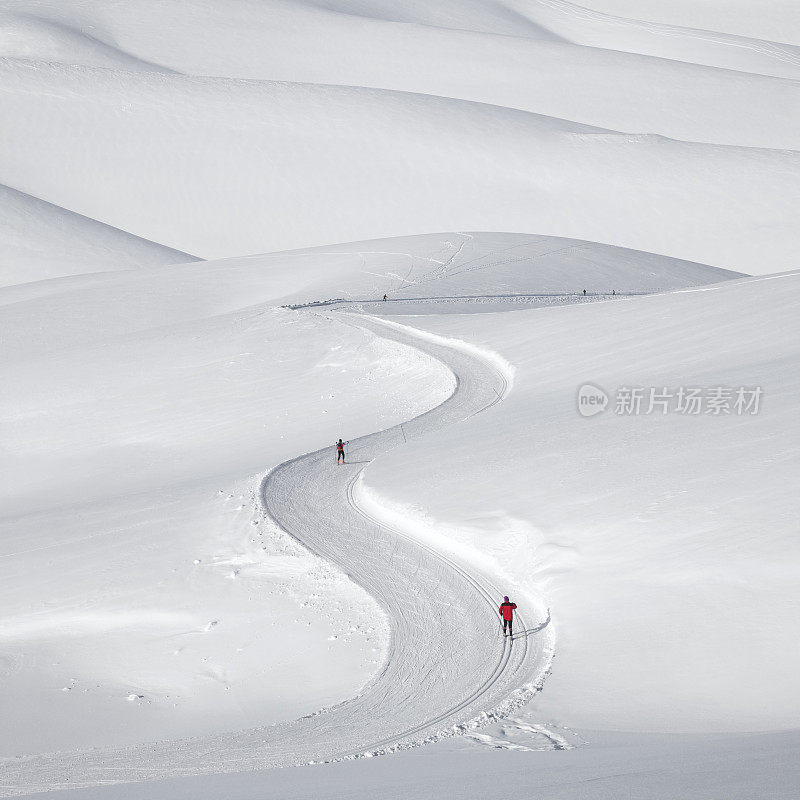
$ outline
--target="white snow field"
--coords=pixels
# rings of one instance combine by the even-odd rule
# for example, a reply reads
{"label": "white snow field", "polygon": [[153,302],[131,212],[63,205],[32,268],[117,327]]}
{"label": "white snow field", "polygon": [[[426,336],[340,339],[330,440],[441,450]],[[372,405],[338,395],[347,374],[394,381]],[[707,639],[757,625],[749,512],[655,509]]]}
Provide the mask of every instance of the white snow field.
{"label": "white snow field", "polygon": [[[622,291],[693,285],[727,276],[718,269],[588,243],[522,235],[447,234],[232,260],[71,277],[0,289],[3,372],[3,536],[6,602],[2,633],[12,645],[32,637],[39,655],[13,645],[9,655],[8,698],[27,710],[1,744],[5,754],[132,741],[231,728],[240,720],[245,697],[248,721],[268,722],[293,717],[349,696],[370,677],[386,646],[385,619],[361,592],[348,593],[328,624],[275,645],[298,625],[328,612],[342,581],[323,563],[303,556],[270,526],[262,534],[253,496],[259,484],[249,476],[340,435],[352,436],[391,426],[444,399],[454,388],[451,373],[409,348],[323,314],[276,307],[348,294],[358,302],[401,286],[403,296],[437,295],[436,286],[470,296],[468,304],[563,302],[566,289],[586,284],[593,294],[613,283]],[[315,648],[343,662],[327,664],[325,679],[314,678],[312,688],[288,676],[306,674]],[[549,297],[486,298],[486,288],[532,292],[538,285]],[[120,725],[118,705],[131,695],[143,709]],[[50,635],[65,628],[75,631],[50,659]],[[271,637],[249,633],[255,619],[270,619]],[[60,692],[43,707],[36,704],[43,685]],[[75,704],[92,709],[84,725],[75,727]],[[287,585],[287,575],[306,576],[295,588]],[[355,636],[363,649],[338,647]],[[111,654],[103,644],[111,635],[117,643]],[[105,564],[111,541],[117,561]]]}
{"label": "white snow field", "polygon": [[[0,180],[21,191],[166,246],[210,258],[445,230],[533,231],[630,247],[756,274],[792,267],[797,252],[799,55],[794,46],[679,30],[656,34],[639,25],[609,24],[566,3],[325,3],[190,2],[6,2],[2,82]],[[59,56],[50,43],[60,30],[93,38],[129,58],[162,64],[174,72],[131,70],[99,63],[95,47],[64,46]],[[31,34],[32,23],[48,26],[48,37]]]}
{"label": "white snow field", "polygon": [[656,0],[583,0],[582,5],[598,11],[655,22],[688,26],[698,29],[711,30],[800,45],[800,10],[792,0],[773,0],[768,3],[752,3],[747,0],[705,0],[701,4],[690,0],[671,0],[667,3]]}
{"label": "white snow field", "polygon": [[[0,290],[14,298],[2,311],[3,415],[2,484],[4,604],[0,633],[7,645],[6,698],[20,712],[1,742],[4,754],[139,740],[230,727],[243,718],[261,723],[308,713],[356,692],[375,670],[386,643],[385,621],[361,589],[343,588],[343,577],[261,522],[253,501],[259,485],[248,477],[329,440],[336,432],[364,433],[399,422],[449,395],[453,382],[449,372],[413,351],[349,326],[273,307],[263,300],[300,283],[284,270],[273,280],[259,262],[245,269],[199,264],[74,277],[31,284],[32,298],[21,297],[24,286]],[[325,659],[327,679],[318,679],[312,665]],[[81,726],[75,723],[80,709],[90,710]]]}
{"label": "white snow field", "polygon": [[139,238],[0,185],[0,286],[20,284],[76,274],[163,265],[198,260],[192,256]]}
{"label": "white snow field", "polygon": [[[651,304],[717,297],[719,291],[677,289],[738,275],[687,262],[551,237],[461,233],[54,280],[2,290],[14,294],[3,318],[9,382],[3,396],[6,431],[3,544],[5,702],[16,722],[3,745],[0,785],[6,794],[187,777],[203,773],[234,772],[399,749],[461,729],[478,745],[525,751],[568,748],[590,735],[562,728],[601,728],[601,713],[570,719],[572,704],[583,700],[580,681],[552,694],[533,704],[531,720],[512,710],[540,686],[562,626],[567,643],[588,635],[581,619],[569,627],[570,611],[596,608],[585,585],[558,595],[548,576],[562,567],[509,503],[509,514],[493,510],[514,486],[519,502],[531,496],[498,468],[482,469],[476,456],[496,447],[526,476],[525,431],[506,408],[530,408],[545,380],[510,348],[494,357],[478,333],[486,329],[525,352],[538,320],[564,321],[545,349],[553,363],[575,358],[569,334],[611,348],[616,324],[604,341],[568,316],[641,310],[629,326],[639,338]],[[375,324],[353,312],[368,305],[396,314],[407,304],[434,315],[402,319],[477,341],[483,350],[416,337],[408,328]],[[454,503],[432,542],[424,529],[430,492],[419,489],[413,512],[395,515],[416,475],[446,488]],[[336,467],[330,448],[289,463],[263,481],[246,477],[331,439],[330,423],[349,432],[386,431],[350,444],[351,465]],[[497,636],[491,604],[511,588],[521,603],[523,632],[512,645]],[[601,770],[637,755],[631,740],[613,739],[578,769]],[[505,303],[515,309],[558,301],[576,285],[588,288],[578,307],[475,313]],[[475,752],[442,742],[444,769],[459,771]],[[610,658],[611,676],[596,654],[588,669],[624,684],[624,657]],[[500,728],[473,728],[483,711],[517,714]],[[675,746],[639,742],[647,758],[672,760]],[[253,771],[251,781],[230,777],[246,794],[263,790],[263,774]],[[455,389],[449,369],[458,376],[456,392],[444,405],[410,423],[409,418],[444,399]],[[299,547],[259,511],[258,496],[272,518],[310,550]],[[631,538],[619,545],[620,572],[629,569]],[[577,417],[569,384],[565,410],[575,424],[592,423]],[[461,517],[479,486],[481,511]],[[362,468],[382,450],[402,445],[396,454]],[[660,626],[667,611],[656,606],[645,619]],[[483,438],[500,424],[506,444]],[[695,744],[692,758],[704,763],[709,749]],[[721,757],[742,758],[742,748],[729,745]],[[634,296],[660,287],[674,292],[656,296]],[[468,453],[449,463],[466,436]],[[387,469],[396,476],[389,492],[382,481]],[[389,512],[388,529],[369,521]],[[404,458],[421,447],[410,472]],[[548,621],[557,601],[564,618]],[[713,731],[753,728],[714,724]],[[609,303],[608,283],[621,293]],[[649,646],[650,626],[638,631]],[[630,623],[621,639],[637,634]]]}
{"label": "white snow field", "polygon": [[[329,448],[292,461],[270,473],[259,488],[267,515],[327,562],[340,565],[355,582],[369,591],[392,621],[392,639],[381,670],[355,699],[289,724],[174,742],[117,749],[27,757],[5,762],[4,784],[11,791],[103,784],[119,781],[299,764],[348,756],[366,749],[380,752],[393,747],[406,748],[475,718],[488,710],[511,709],[524,703],[541,684],[552,652],[546,609],[531,609],[520,615],[516,642],[498,636],[494,605],[501,590],[477,569],[463,570],[458,563],[379,526],[347,500],[360,469],[383,450],[496,405],[507,385],[502,372],[472,355],[453,354],[449,348],[428,344],[421,347],[444,358],[460,380],[455,394],[437,409],[394,428],[348,443],[349,461],[339,468],[331,462]],[[43,627],[35,620],[15,626],[21,638]],[[93,624],[97,613],[66,618],[67,625]],[[149,624],[165,628],[184,622],[167,617]],[[213,633],[212,625],[226,623],[222,618],[206,626],[205,633]],[[388,339],[408,340],[408,336],[386,333]],[[123,618],[121,624],[127,628],[133,621]],[[230,680],[224,669],[218,679]]]}
{"label": "white snow field", "polygon": [[[410,324],[496,351],[517,368],[514,390],[503,404],[504,412],[439,432],[379,460],[356,486],[356,498],[371,512],[420,535],[453,539],[478,563],[491,559],[517,592],[543,593],[558,632],[557,665],[536,708],[538,716],[575,729],[638,731],[765,731],[795,727],[800,716],[800,697],[794,689],[799,668],[800,546],[795,498],[786,489],[798,482],[796,399],[800,390],[800,320],[796,312],[800,273],[796,272],[653,296],[564,308],[487,315],[412,317]],[[729,411],[674,412],[665,413],[659,400],[650,413],[650,387],[675,393],[682,387],[734,387]],[[588,419],[577,414],[578,387],[589,383],[607,390],[609,409]],[[644,387],[641,414],[617,413],[618,387]],[[735,411],[735,387],[761,387],[758,413]]]}
{"label": "white snow field", "polygon": [[[798,484],[800,116],[800,19],[794,2],[736,0],[428,0],[0,0],[0,795],[114,799],[497,798],[550,800],[795,800],[800,783]],[[496,608],[505,593],[520,605],[513,640],[500,636]],[[336,465],[333,441],[346,439],[347,463]],[[688,408],[685,390],[695,390],[704,406]]]}

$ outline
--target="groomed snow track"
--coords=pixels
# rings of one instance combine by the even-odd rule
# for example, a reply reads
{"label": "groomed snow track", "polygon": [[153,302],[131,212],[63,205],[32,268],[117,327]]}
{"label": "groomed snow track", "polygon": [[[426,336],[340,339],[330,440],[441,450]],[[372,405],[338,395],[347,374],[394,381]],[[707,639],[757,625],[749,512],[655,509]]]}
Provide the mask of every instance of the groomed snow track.
{"label": "groomed snow track", "polygon": [[407,748],[457,732],[466,725],[506,713],[529,699],[546,674],[552,653],[547,617],[535,621],[520,615],[513,643],[501,635],[496,608],[504,595],[488,575],[469,568],[369,516],[354,500],[354,486],[366,464],[404,441],[464,420],[499,403],[508,386],[504,376],[489,360],[473,352],[420,335],[402,326],[352,314],[336,314],[337,320],[373,330],[377,335],[414,347],[445,363],[456,376],[456,390],[443,404],[403,424],[350,442],[347,465],[337,467],[331,446],[289,461],[272,470],[261,483],[261,498],[266,514],[308,549],[336,565],[374,597],[391,619],[391,645],[382,669],[357,697],[293,722],[194,739],[159,742],[109,750],[53,753],[3,761],[0,790],[5,795],[203,774],[241,771],[331,761]]}

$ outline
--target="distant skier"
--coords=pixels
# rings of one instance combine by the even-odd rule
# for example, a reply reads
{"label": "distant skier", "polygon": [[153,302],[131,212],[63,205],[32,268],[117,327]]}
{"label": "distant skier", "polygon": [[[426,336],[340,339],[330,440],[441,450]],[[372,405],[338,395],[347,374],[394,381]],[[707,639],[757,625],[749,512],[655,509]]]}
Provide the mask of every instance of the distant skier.
{"label": "distant skier", "polygon": [[583,295],[586,296],[587,292],[586,293],[586,289],[583,289]]}
{"label": "distant skier", "polygon": [[383,296],[383,301],[387,301],[387,296],[385,293]]}
{"label": "distant skier", "polygon": [[[499,608],[499,612],[503,620],[503,628],[504,636],[513,636],[512,625],[513,627],[513,615],[514,611],[517,607],[515,603],[511,603],[508,596],[504,596],[504,601]],[[508,633],[505,632],[507,628]]]}
{"label": "distant skier", "polygon": [[345,453],[344,448],[346,443],[343,442],[341,437],[336,444],[337,452],[337,466],[340,462],[340,458],[343,465],[345,462]]}

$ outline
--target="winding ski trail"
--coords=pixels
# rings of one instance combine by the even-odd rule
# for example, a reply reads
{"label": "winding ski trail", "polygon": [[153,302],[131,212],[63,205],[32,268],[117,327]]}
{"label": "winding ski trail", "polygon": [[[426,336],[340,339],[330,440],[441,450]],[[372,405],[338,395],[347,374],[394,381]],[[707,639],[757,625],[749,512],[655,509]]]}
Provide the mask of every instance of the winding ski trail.
{"label": "winding ski trail", "polygon": [[376,599],[390,619],[392,635],[384,666],[357,697],[292,722],[199,738],[151,743],[116,749],[53,753],[6,760],[0,764],[0,790],[4,795],[202,774],[243,771],[342,759],[406,748],[447,735],[488,714],[506,712],[527,701],[545,676],[553,652],[548,619],[531,619],[532,610],[520,615],[513,643],[500,634],[497,607],[504,593],[489,576],[458,564],[456,560],[377,521],[357,506],[353,488],[366,464],[410,438],[416,438],[489,409],[500,402],[507,389],[506,377],[487,357],[397,324],[355,314],[335,313],[335,320],[369,329],[381,337],[412,346],[445,363],[457,378],[453,395],[437,407],[400,425],[350,441],[347,465],[336,466],[333,446],[304,455],[279,465],[263,479],[260,491],[264,512],[308,549],[336,565]]}

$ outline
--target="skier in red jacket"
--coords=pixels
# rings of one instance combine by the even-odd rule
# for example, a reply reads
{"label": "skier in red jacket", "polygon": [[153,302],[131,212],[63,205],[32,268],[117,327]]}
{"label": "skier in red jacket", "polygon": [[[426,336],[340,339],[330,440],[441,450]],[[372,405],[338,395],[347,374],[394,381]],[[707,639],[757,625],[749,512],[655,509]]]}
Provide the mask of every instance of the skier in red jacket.
{"label": "skier in red jacket", "polygon": [[[513,627],[513,612],[517,607],[515,603],[511,603],[508,596],[504,596],[504,601],[499,608],[499,612],[503,620],[503,628],[504,636],[513,636],[512,625]],[[505,632],[507,628],[508,633]]]}

